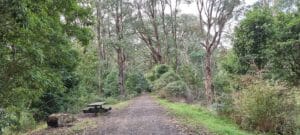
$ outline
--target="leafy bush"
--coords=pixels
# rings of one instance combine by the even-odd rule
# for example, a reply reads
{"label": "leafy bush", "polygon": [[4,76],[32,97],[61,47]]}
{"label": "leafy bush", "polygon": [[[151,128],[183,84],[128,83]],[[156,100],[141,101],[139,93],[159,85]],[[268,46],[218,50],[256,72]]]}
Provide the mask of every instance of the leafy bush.
{"label": "leafy bush", "polygon": [[202,88],[204,88],[203,80],[202,73],[203,75],[203,70],[197,66],[186,65],[184,66],[180,66],[178,70],[178,73],[184,82],[187,83],[188,86],[190,90],[188,97],[190,101],[202,99],[206,99],[201,97],[205,96],[204,91]]}
{"label": "leafy bush", "polygon": [[15,134],[34,128],[36,124],[36,122],[31,112],[27,110],[21,109],[17,107],[8,107],[10,108],[6,108],[5,113],[3,111],[0,117],[0,135],[1,133],[6,134]]}
{"label": "leafy bush", "polygon": [[244,128],[254,129],[265,132],[275,132],[281,134],[295,134],[295,126],[294,115],[295,103],[294,98],[288,90],[280,85],[276,85],[272,86],[263,81],[259,81],[245,88],[241,93],[237,95],[234,102],[237,116],[240,117],[239,121]]}
{"label": "leafy bush", "polygon": [[218,96],[216,105],[216,111],[217,111],[219,115],[225,116],[229,116],[234,113],[233,99],[231,94],[225,93],[223,93],[219,96]]}
{"label": "leafy bush", "polygon": [[147,77],[150,82],[152,82],[153,87],[153,91],[154,90],[158,91],[159,96],[163,98],[168,98],[170,99],[174,97],[181,97],[186,98],[186,96],[188,89],[188,85],[183,81],[181,77],[172,70],[169,66],[165,65],[157,65],[151,70]]}
{"label": "leafy bush", "polygon": [[16,125],[17,122],[9,116],[9,115],[4,109],[0,108],[0,134],[2,135],[5,129],[10,126],[12,125]]}
{"label": "leafy bush", "polygon": [[145,90],[150,91],[150,87],[148,82],[144,76],[142,75],[144,74],[138,73],[131,73],[133,74],[128,74],[126,80],[126,89],[129,93],[130,94],[139,94],[143,91]]}
{"label": "leafy bush", "polygon": [[115,97],[119,95],[120,93],[118,89],[118,73],[115,71],[111,71],[107,76],[105,80],[104,81],[104,89],[103,87],[104,94],[107,98],[109,96],[113,96]]}
{"label": "leafy bush", "polygon": [[146,78],[150,81],[152,82],[160,78],[160,76],[167,72],[171,70],[171,68],[167,65],[157,65],[150,71],[152,72],[150,72],[145,76],[147,76]]}
{"label": "leafy bush", "polygon": [[158,79],[160,80],[164,80],[164,81],[169,83],[172,82],[180,80],[182,80],[181,77],[172,70],[170,71],[169,71],[161,75],[162,76]]}
{"label": "leafy bush", "polygon": [[182,81],[178,80],[180,81],[174,81],[170,83],[166,84],[168,85],[161,90],[164,91],[165,91],[167,95],[171,96],[172,97],[186,97],[187,92],[186,94],[187,90],[188,92],[188,87],[186,83]]}
{"label": "leafy bush", "polygon": [[153,84],[154,84],[153,87],[154,90],[160,90],[164,87],[166,87],[169,83],[179,80],[181,80],[180,76],[175,73],[175,72],[171,70],[171,71],[165,73],[161,75],[161,77],[154,81]]}

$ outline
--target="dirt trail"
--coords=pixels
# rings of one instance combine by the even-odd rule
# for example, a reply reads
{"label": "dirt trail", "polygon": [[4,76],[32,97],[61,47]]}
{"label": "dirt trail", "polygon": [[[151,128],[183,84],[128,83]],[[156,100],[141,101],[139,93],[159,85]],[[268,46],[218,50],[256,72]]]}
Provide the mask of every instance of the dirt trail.
{"label": "dirt trail", "polygon": [[99,127],[87,134],[90,135],[186,135],[171,117],[167,116],[166,111],[160,106],[148,95],[143,95],[133,100],[127,108],[117,111],[113,111],[108,115],[103,118],[99,119]]}

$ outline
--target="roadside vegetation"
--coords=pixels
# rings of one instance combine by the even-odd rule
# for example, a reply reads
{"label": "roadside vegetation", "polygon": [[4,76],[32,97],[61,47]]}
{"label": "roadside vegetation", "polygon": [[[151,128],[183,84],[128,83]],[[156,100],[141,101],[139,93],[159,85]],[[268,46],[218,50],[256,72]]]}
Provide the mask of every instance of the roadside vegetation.
{"label": "roadside vegetation", "polygon": [[[62,112],[66,113],[77,114],[89,103],[99,101],[126,106],[126,101],[145,92],[152,92],[161,98],[160,102],[168,108],[188,126],[202,125],[209,130],[221,134],[248,134],[244,129],[251,133],[295,135],[300,133],[300,95],[300,5],[299,0],[258,0],[252,5],[245,5],[244,0],[41,0],[0,0],[0,134],[17,134],[33,130],[46,120],[50,114]],[[197,8],[194,14],[186,14],[181,7],[185,5],[192,5]],[[188,104],[177,103],[182,101]],[[190,103],[198,106],[189,106]]]}
{"label": "roadside vegetation", "polygon": [[233,121],[223,117],[219,116],[208,110],[198,105],[192,105],[184,103],[169,102],[169,101],[161,99],[158,99],[158,102],[163,106],[168,109],[171,114],[172,115],[176,117],[183,125],[188,127],[194,133],[199,134],[204,132],[202,131],[207,131],[207,133],[211,133],[221,135],[250,135],[255,134],[244,130],[240,129],[239,125],[235,124]]}

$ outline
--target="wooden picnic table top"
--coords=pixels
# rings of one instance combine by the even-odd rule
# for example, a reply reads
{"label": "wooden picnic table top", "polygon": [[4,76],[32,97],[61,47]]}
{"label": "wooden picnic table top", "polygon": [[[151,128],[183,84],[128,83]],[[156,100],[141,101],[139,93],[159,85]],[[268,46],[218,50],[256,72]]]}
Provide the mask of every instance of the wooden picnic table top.
{"label": "wooden picnic table top", "polygon": [[93,103],[87,105],[89,106],[101,106],[105,104],[105,102],[97,102]]}

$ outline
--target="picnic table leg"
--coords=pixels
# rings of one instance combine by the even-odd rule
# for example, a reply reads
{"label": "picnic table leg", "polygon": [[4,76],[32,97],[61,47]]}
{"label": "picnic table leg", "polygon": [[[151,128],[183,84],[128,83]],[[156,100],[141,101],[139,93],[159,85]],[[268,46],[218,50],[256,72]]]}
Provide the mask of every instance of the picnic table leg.
{"label": "picnic table leg", "polygon": [[98,116],[97,111],[97,106],[94,106],[95,112],[95,116]]}

